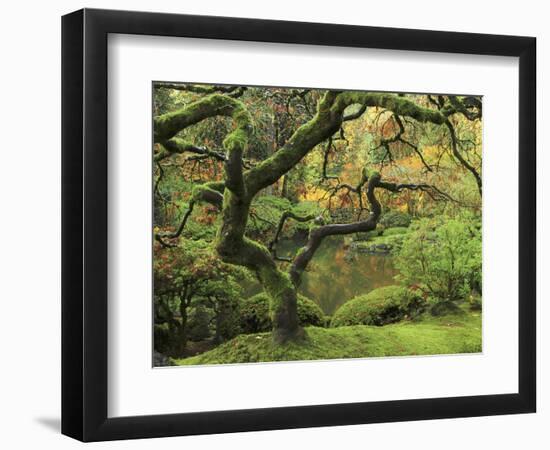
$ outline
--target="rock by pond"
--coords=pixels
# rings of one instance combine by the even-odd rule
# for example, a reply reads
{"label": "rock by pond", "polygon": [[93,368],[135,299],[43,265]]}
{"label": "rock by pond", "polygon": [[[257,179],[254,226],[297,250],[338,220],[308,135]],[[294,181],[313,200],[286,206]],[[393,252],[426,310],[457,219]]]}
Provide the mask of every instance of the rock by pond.
{"label": "rock by pond", "polygon": [[393,249],[393,245],[385,243],[380,243],[378,244],[360,241],[358,242],[352,242],[349,247],[350,251],[354,251],[356,252],[377,255],[388,255],[391,251]]}

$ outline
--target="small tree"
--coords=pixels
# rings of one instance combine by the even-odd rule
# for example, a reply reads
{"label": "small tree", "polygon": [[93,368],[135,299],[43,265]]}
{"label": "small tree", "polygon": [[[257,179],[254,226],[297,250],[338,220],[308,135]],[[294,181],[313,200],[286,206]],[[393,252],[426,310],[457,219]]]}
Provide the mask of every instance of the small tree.
{"label": "small tree", "polygon": [[234,336],[238,331],[227,322],[234,320],[235,312],[241,292],[239,281],[245,275],[239,267],[226,264],[215,255],[211,246],[205,241],[184,240],[177,248],[166,248],[154,262],[155,347],[158,351],[174,356],[179,356],[184,352],[188,338],[189,324],[189,310],[192,306],[200,305],[212,308],[215,321],[215,340],[222,341]]}
{"label": "small tree", "polygon": [[472,289],[480,291],[481,275],[481,231],[479,225],[472,220],[465,219],[461,220],[423,219],[413,225],[414,229],[404,242],[400,252],[396,259],[395,264],[400,273],[397,278],[406,285],[418,287],[427,295],[437,300],[448,300],[455,301],[463,298],[470,293]]}

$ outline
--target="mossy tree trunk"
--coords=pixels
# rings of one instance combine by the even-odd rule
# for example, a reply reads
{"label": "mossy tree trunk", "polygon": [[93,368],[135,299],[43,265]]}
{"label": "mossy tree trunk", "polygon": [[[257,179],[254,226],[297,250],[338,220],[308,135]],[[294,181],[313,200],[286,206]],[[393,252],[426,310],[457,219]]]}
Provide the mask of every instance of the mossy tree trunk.
{"label": "mossy tree trunk", "polygon": [[[244,104],[235,98],[215,93],[190,104],[179,110],[154,118],[154,139],[161,149],[155,154],[156,162],[174,153],[191,152],[205,154],[224,162],[225,172],[224,183],[207,183],[193,190],[192,202],[206,202],[214,204],[221,210],[222,222],[217,234],[215,245],[218,253],[225,262],[243,266],[253,271],[271,299],[271,313],[275,340],[282,342],[302,335],[297,316],[297,288],[302,274],[325,236],[369,231],[375,228],[382,210],[374,194],[375,188],[382,188],[397,192],[403,189],[422,189],[422,185],[401,185],[382,182],[378,173],[363,172],[362,184],[353,190],[361,196],[361,191],[366,184],[365,194],[370,204],[370,213],[368,219],[349,224],[331,224],[318,227],[311,232],[308,242],[293,262],[288,273],[278,268],[273,255],[265,246],[246,237],[245,230],[252,200],[259,191],[273,185],[292,169],[315,147],[333,136],[341,127],[343,122],[357,118],[370,106],[385,108],[396,115],[410,118],[420,122],[428,122],[448,126],[455,152],[456,138],[447,116],[458,111],[456,107],[449,106],[436,110],[422,107],[403,96],[381,93],[327,91],[319,102],[315,116],[308,122],[298,128],[290,138],[271,157],[244,171],[243,155],[249,144],[252,127],[252,120]],[[225,116],[233,119],[233,128],[223,142],[225,153],[212,152],[185,142],[175,136],[180,131],[212,116]],[[346,116],[344,112],[347,107],[355,104],[360,105],[360,111]],[[481,178],[476,177],[481,193]],[[466,167],[475,174],[474,167]]]}

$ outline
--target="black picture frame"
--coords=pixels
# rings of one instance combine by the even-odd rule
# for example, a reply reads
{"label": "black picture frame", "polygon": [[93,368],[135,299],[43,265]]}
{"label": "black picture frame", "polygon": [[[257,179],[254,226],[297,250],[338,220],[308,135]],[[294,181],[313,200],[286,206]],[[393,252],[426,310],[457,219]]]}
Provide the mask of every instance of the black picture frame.
{"label": "black picture frame", "polygon": [[[536,404],[536,54],[536,38],[530,37],[478,34],[232,18],[84,9],[62,17],[62,433],[83,441],[91,441],[341,425],[535,412]],[[108,385],[107,380],[107,193],[107,38],[110,33],[353,47],[519,57],[519,293],[519,384],[517,393],[460,397],[303,406],[109,418],[107,414]]]}

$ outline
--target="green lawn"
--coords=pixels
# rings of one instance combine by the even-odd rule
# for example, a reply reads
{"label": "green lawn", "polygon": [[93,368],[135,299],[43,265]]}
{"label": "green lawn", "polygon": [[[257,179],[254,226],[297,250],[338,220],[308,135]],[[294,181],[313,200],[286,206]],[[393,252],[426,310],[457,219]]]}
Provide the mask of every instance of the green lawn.
{"label": "green lawn", "polygon": [[407,321],[380,327],[362,325],[333,328],[307,327],[305,341],[276,346],[272,341],[269,333],[241,335],[210,351],[196,356],[172,361],[178,365],[218,364],[300,360],[310,360],[394,356],[473,353],[481,352],[481,312],[468,312],[464,314],[440,317],[425,315],[414,321]]}

